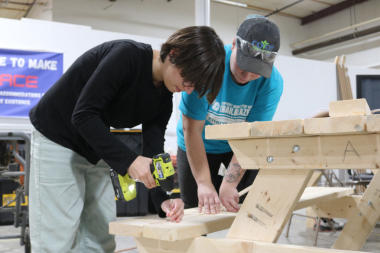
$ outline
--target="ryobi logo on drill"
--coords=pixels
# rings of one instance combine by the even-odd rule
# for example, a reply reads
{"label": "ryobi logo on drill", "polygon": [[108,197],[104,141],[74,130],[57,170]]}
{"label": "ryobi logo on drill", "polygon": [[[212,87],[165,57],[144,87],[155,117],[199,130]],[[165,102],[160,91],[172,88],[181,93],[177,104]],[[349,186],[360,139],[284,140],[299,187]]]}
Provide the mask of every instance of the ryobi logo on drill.
{"label": "ryobi logo on drill", "polygon": [[252,40],[252,44],[256,47],[260,49],[263,49],[268,51],[272,51],[274,47],[274,46],[269,44],[266,40],[264,41],[259,42],[254,40],[253,42]]}

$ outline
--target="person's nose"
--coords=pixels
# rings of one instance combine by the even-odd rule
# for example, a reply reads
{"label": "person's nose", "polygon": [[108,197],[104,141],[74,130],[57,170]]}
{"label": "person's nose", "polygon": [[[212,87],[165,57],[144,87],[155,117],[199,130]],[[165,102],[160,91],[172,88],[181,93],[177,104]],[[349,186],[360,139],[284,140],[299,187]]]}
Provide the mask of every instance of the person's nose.
{"label": "person's nose", "polygon": [[253,73],[251,73],[250,79],[253,80],[255,80],[261,77],[260,75]]}
{"label": "person's nose", "polygon": [[194,89],[194,87],[185,87],[185,89],[186,93],[190,95],[192,93]]}

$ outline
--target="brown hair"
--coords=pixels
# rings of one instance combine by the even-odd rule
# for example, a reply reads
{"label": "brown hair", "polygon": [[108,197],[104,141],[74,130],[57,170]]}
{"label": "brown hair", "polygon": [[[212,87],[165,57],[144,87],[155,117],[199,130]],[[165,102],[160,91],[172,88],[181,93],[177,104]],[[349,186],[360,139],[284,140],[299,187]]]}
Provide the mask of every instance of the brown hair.
{"label": "brown hair", "polygon": [[207,99],[210,105],[214,101],[220,90],[222,84],[225,67],[225,52],[222,40],[217,35],[213,28],[206,26],[191,26],[179,30],[170,36],[166,42],[162,45],[160,53],[161,60],[164,61],[173,48],[176,52],[168,57],[171,63],[181,70],[181,76],[185,82],[188,81],[194,83],[194,90],[202,97],[207,93]]}

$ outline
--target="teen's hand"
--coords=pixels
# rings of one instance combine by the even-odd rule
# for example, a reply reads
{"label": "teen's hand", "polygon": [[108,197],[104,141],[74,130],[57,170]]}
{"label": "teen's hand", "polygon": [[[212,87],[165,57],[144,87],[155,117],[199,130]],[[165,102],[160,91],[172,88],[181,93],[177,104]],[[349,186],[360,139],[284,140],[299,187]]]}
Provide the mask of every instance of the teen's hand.
{"label": "teen's hand", "polygon": [[222,184],[219,191],[219,197],[223,205],[227,210],[227,211],[234,212],[238,212],[240,208],[238,204],[239,202],[239,194],[236,188],[236,187],[226,184]]}
{"label": "teen's hand", "polygon": [[128,169],[129,174],[132,179],[138,182],[142,182],[146,187],[150,189],[156,187],[156,185],[150,169],[150,165],[152,164],[152,159],[140,156],[138,156]]}
{"label": "teen's hand", "polygon": [[215,214],[220,213],[220,210],[221,202],[215,189],[215,188],[211,182],[203,184],[198,184],[198,197],[199,201],[198,206],[198,212],[201,213],[202,211],[203,205],[207,214]]}
{"label": "teen's hand", "polygon": [[173,203],[169,200],[164,201],[161,205],[161,209],[166,213],[167,217],[169,217],[172,222],[174,221],[177,223],[179,223],[183,217],[184,215],[184,204],[182,200],[180,199],[173,199]]}

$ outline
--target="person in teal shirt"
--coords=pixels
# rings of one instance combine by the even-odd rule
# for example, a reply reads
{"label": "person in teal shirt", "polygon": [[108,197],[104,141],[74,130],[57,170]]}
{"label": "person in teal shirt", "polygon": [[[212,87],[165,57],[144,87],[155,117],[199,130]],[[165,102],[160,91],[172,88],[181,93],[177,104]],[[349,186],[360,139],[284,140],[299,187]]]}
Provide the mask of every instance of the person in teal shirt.
{"label": "person in teal shirt", "polygon": [[[199,98],[197,91],[190,94],[183,93],[179,108],[182,113],[177,128],[178,145],[177,160],[178,174],[181,196],[186,208],[197,207],[200,213],[205,206],[206,213],[219,213],[221,204],[225,206],[228,211],[237,212],[239,200],[238,191],[252,184],[257,172],[252,170],[245,171],[239,164],[226,140],[205,140],[205,126],[212,125],[259,121],[272,121],[283,91],[283,80],[281,75],[273,65],[278,53],[280,45],[280,32],[276,24],[261,15],[249,15],[241,25],[231,45],[225,45],[226,57],[225,61],[226,67],[222,87],[217,97],[210,105],[205,98]],[[227,169],[223,181],[218,175],[219,169],[222,162]]]}

